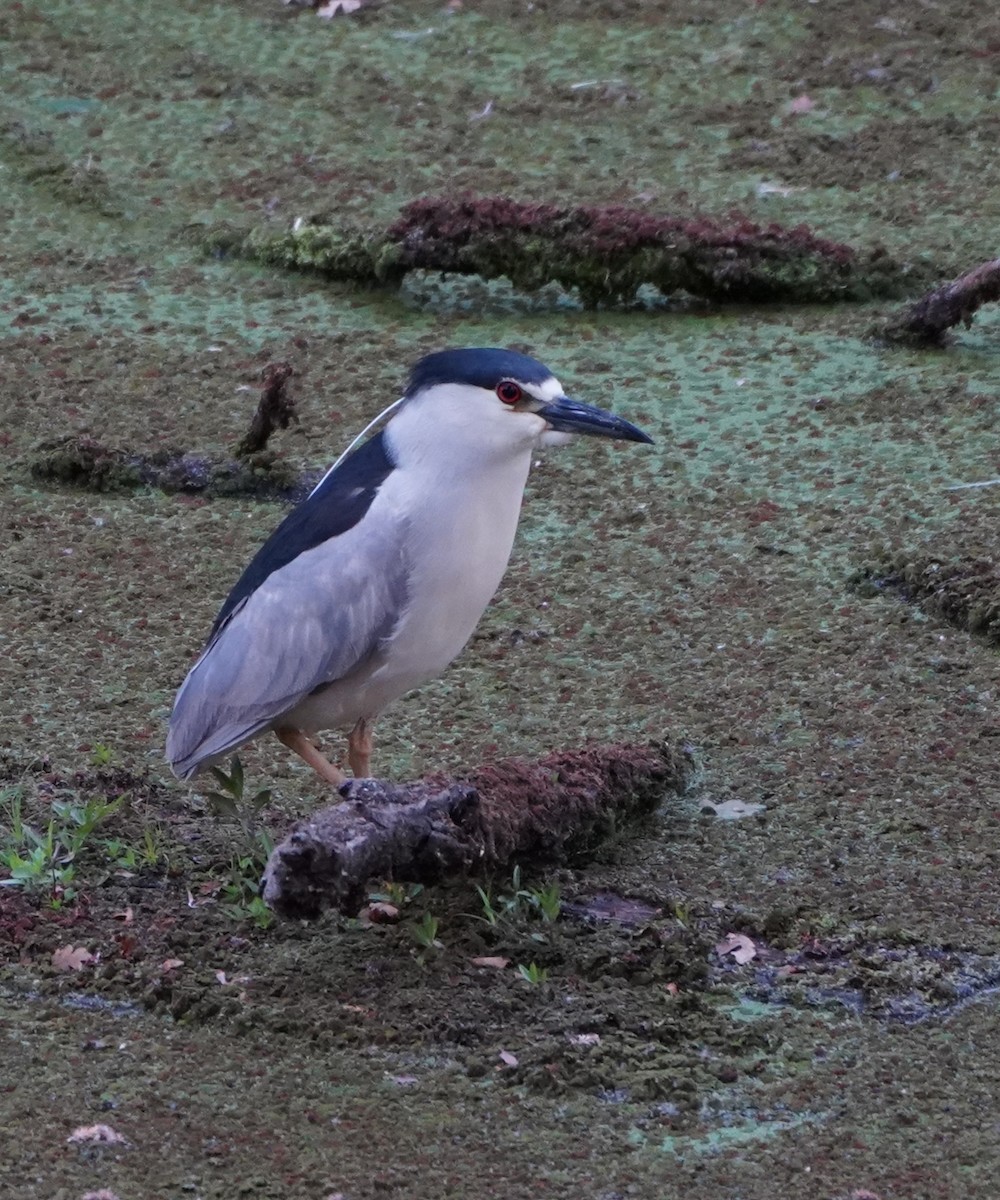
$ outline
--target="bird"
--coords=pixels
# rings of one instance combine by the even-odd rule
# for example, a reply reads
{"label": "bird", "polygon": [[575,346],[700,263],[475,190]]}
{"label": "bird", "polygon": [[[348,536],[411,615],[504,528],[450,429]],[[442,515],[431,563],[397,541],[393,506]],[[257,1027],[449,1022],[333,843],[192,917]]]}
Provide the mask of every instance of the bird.
{"label": "bird", "polygon": [[328,784],[340,788],[349,777],[318,748],[319,731],[349,731],[347,759],[355,779],[370,776],[374,719],[394,700],[441,674],[465,646],[499,585],[510,559],[532,457],[539,446],[566,443],[581,435],[652,444],[652,437],[619,416],[568,396],[550,370],[532,357],[503,348],[451,348],[428,354],[413,365],[404,393],[361,432],[303,501],[285,517],[247,565],[218,612],[204,648],[176,693],[166,744],[166,758],[178,779],[191,779],[270,730]]}

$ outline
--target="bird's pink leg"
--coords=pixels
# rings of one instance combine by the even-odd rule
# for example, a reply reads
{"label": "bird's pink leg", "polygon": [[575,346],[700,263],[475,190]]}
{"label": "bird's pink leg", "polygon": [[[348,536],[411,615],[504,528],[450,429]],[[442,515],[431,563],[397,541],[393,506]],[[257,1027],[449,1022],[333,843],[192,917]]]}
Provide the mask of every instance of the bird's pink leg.
{"label": "bird's pink leg", "polygon": [[349,736],[348,748],[348,759],[355,778],[367,778],[370,774],[370,763],[373,746],[372,727],[373,721],[368,718],[362,718],[357,721]]}
{"label": "bird's pink leg", "polygon": [[280,741],[287,747],[302,758],[324,781],[338,787],[347,781],[346,774],[329,761],[301,730],[290,728],[276,728],[275,732]]}

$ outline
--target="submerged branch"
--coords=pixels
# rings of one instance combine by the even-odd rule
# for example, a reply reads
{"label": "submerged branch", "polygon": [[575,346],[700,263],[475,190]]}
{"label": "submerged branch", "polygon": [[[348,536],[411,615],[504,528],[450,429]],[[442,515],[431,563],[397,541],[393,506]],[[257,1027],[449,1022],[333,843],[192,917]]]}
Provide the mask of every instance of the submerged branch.
{"label": "submerged branch", "polygon": [[296,501],[307,495],[323,473],[321,469],[297,472],[278,462],[273,455],[261,454],[239,460],[175,450],[148,454],[110,446],[88,436],[68,435],[41,443],[29,468],[36,479],[73,486],[96,492],[122,492],[144,487],[155,487],[165,492],[212,496],[244,496],[256,499]]}
{"label": "submerged branch", "polygon": [[941,347],[947,345],[947,331],[961,322],[967,328],[971,326],[973,315],[983,304],[1000,300],[1000,257],[982,264],[951,282],[933,290],[889,319],[879,331],[879,336],[887,342],[922,347]]}
{"label": "submerged branch", "polygon": [[265,448],[274,431],[298,420],[293,401],[288,394],[287,385],[294,372],[289,363],[277,362],[263,367],[261,397],[247,432],[234,449],[235,458],[198,454],[178,449],[146,453],[110,446],[88,435],[67,435],[41,443],[30,468],[34,478],[76,486],[98,492],[128,491],[140,487],[155,487],[165,492],[272,499],[299,500],[309,492],[322,475],[323,468],[297,472],[281,462]]}
{"label": "submerged branch", "polygon": [[429,883],[460,875],[482,875],[511,865],[585,860],[626,825],[655,810],[668,793],[683,793],[693,766],[688,752],[664,746],[611,745],[554,753],[534,763],[508,759],[479,769],[463,781],[439,779],[398,786],[370,778],[343,785],[344,802],[320,811],[296,828],[271,854],[263,879],[263,897],[280,915],[313,918],[328,906],[352,915],[362,906],[370,878]]}
{"label": "submerged branch", "polygon": [[259,403],[247,432],[233,450],[237,459],[245,459],[264,450],[275,429],[287,429],[290,423],[298,421],[294,400],[288,394],[288,383],[294,374],[293,368],[286,362],[268,363],[262,370],[263,385]]}

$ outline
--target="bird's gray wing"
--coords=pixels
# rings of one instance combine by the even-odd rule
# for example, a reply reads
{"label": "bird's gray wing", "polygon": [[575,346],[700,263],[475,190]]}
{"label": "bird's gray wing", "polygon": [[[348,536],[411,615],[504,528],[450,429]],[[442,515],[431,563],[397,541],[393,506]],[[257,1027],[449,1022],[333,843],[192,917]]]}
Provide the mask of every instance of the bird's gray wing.
{"label": "bird's gray wing", "polygon": [[165,751],[175,773],[183,778],[195,774],[200,764],[227,752],[266,727],[317,688],[345,676],[372,655],[391,632],[406,604],[408,575],[404,523],[389,520],[378,529],[355,527],[298,555],[294,560],[269,575],[228,617],[218,629],[177,694]]}

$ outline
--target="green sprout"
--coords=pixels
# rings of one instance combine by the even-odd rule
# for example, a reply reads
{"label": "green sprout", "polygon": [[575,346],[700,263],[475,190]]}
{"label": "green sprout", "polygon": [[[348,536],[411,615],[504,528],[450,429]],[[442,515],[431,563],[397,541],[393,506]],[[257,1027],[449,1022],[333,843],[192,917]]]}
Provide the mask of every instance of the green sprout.
{"label": "green sprout", "polygon": [[206,798],[215,815],[224,821],[238,825],[242,834],[242,844],[229,863],[229,877],[221,892],[227,902],[222,910],[237,920],[250,919],[260,928],[267,928],[273,921],[273,915],[259,895],[259,880],[274,846],[273,839],[262,821],[262,811],[271,800],[271,789],[263,789],[248,797],[246,793],[244,770],[238,756],[233,756],[228,774],[219,767],[211,767],[212,773],[222,790],[207,793]]}
{"label": "green sprout", "polygon": [[400,909],[410,904],[424,892],[424,885],[417,883],[406,883],[391,881],[384,881],[380,889],[369,893],[367,898],[371,902],[389,903]]}
{"label": "green sprout", "polygon": [[533,961],[528,965],[518,964],[517,969],[519,974],[525,981],[531,985],[541,985],[547,983],[549,973],[547,968],[541,967]]}
{"label": "green sprout", "polygon": [[547,888],[523,888],[520,865],[514,865],[509,892],[495,894],[476,884],[476,889],[482,908],[482,914],[474,914],[491,927],[529,912],[537,913],[546,922],[555,922],[561,914],[560,890],[557,884],[550,884]]}
{"label": "green sprout", "polygon": [[0,792],[0,808],[6,807],[6,832],[0,839],[0,866],[7,871],[9,877],[0,881],[0,886],[23,888],[28,891],[48,891],[52,908],[58,908],[77,896],[75,861],[87,846],[96,828],[116,812],[124,802],[127,793],[110,800],[94,796],[83,801],[56,801],[51,804],[49,820],[42,826],[37,827],[25,820],[22,789],[8,788]]}
{"label": "green sprout", "polygon": [[114,760],[115,756],[113,750],[108,746],[101,743],[97,743],[91,748],[90,761],[92,766],[98,768],[110,765]]}
{"label": "green sprout", "polygon": [[438,939],[439,919],[430,912],[425,912],[420,922],[409,922],[406,927],[411,936],[423,952],[438,951],[444,949],[443,943]]}

